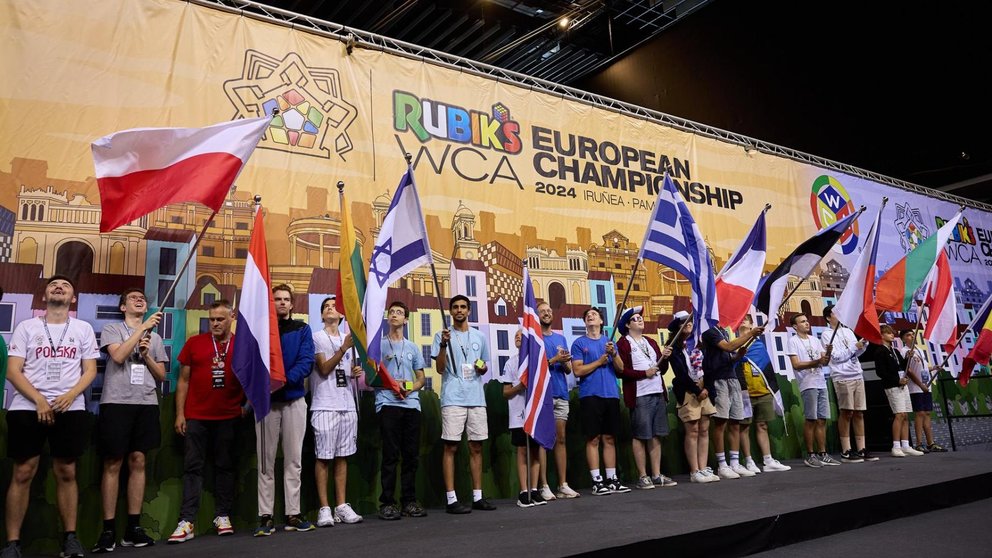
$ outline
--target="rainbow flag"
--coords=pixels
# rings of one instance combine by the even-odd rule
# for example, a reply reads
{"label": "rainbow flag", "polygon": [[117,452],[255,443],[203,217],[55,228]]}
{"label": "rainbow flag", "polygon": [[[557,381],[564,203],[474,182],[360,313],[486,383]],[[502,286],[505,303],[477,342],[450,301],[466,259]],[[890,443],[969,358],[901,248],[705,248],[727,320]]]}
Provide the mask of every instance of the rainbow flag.
{"label": "rainbow flag", "polygon": [[947,243],[956,230],[961,214],[960,210],[952,219],[947,222],[894,265],[879,279],[875,292],[875,305],[878,311],[886,310],[896,312],[909,312],[914,305],[915,294],[925,282]]}

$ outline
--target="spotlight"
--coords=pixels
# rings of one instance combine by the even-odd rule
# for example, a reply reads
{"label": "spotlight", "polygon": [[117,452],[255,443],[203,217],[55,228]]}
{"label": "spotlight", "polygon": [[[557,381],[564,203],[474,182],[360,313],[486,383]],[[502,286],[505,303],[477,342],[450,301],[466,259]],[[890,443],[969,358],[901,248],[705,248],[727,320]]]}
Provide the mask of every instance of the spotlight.
{"label": "spotlight", "polygon": [[559,26],[562,28],[567,28],[570,22],[570,20],[566,17],[562,17],[559,21]]}

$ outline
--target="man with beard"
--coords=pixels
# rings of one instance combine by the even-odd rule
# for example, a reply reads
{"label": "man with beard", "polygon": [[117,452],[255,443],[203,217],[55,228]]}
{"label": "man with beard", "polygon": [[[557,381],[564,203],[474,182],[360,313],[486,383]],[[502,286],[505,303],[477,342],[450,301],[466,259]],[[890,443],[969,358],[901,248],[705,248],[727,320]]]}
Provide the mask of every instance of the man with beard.
{"label": "man with beard", "polygon": [[571,374],[571,358],[565,337],[552,331],[554,316],[551,306],[546,302],[540,302],[536,308],[542,329],[542,335],[548,360],[556,426],[556,441],[554,449],[554,455],[558,479],[558,488],[555,494],[551,492],[546,479],[546,457],[543,461],[541,471],[543,483],[541,495],[546,501],[555,497],[565,499],[576,498],[580,495],[568,485],[566,474],[567,467],[566,428],[570,406],[568,385],[566,375]]}

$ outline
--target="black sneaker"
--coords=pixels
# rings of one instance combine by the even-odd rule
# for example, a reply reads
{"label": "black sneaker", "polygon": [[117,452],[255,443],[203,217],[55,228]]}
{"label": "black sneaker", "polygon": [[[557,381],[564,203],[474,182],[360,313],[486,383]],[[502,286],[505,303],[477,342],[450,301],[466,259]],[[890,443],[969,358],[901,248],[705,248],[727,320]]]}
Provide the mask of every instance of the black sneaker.
{"label": "black sneaker", "polygon": [[81,543],[75,534],[66,534],[65,539],[63,543],[62,550],[60,554],[60,558],[83,558],[85,554],[83,547]]}
{"label": "black sneaker", "polygon": [[858,453],[852,449],[850,449],[841,453],[841,460],[846,463],[860,463],[864,461]]}
{"label": "black sneaker", "polygon": [[259,516],[259,524],[253,532],[253,536],[257,537],[264,536],[271,536],[275,531],[273,519],[271,515]]}
{"label": "black sneaker", "polygon": [[607,484],[609,489],[611,493],[625,493],[630,492],[630,488],[622,484],[617,477],[607,480]]}
{"label": "black sneaker", "polygon": [[6,545],[0,552],[0,558],[21,558],[22,555],[20,547],[18,543],[11,542]]}
{"label": "black sneaker", "polygon": [[593,495],[608,495],[612,493],[610,489],[604,481],[593,481],[592,491],[591,491]]}
{"label": "black sneaker", "polygon": [[497,509],[490,499],[486,498],[481,499],[473,502],[472,507],[473,510],[493,511]]}
{"label": "black sneaker", "polygon": [[417,501],[413,501],[404,505],[402,511],[402,515],[405,516],[417,518],[420,517],[426,517],[427,513],[421,504]]}
{"label": "black sneaker", "polygon": [[943,453],[949,451],[943,447],[936,443],[931,443],[927,448],[929,452],[938,453]]}
{"label": "black sneaker", "polygon": [[524,508],[534,507],[536,504],[532,499],[532,493],[525,491],[523,491],[518,494],[518,498],[516,503],[517,507]]}
{"label": "black sneaker", "polygon": [[546,505],[547,501],[541,496],[541,490],[531,490],[530,493],[530,498],[533,503],[537,506]]}
{"label": "black sneaker", "polygon": [[395,505],[389,504],[380,506],[378,513],[378,517],[383,520],[397,520],[401,519],[401,513]]}
{"label": "black sneaker", "polygon": [[470,514],[473,508],[458,501],[446,505],[446,513],[453,514]]}
{"label": "black sneaker", "polygon": [[127,529],[120,543],[122,547],[131,547],[140,548],[148,546],[153,546],[155,543],[154,539],[147,535],[143,528],[139,526],[132,529]]}
{"label": "black sneaker", "polygon": [[116,547],[116,537],[114,531],[108,530],[104,530],[101,534],[95,546],[91,550],[92,553],[106,553],[113,552]]}
{"label": "black sneaker", "polygon": [[866,449],[860,449],[857,453],[863,461],[867,462],[871,462],[878,461],[879,458],[870,454],[870,452]]}

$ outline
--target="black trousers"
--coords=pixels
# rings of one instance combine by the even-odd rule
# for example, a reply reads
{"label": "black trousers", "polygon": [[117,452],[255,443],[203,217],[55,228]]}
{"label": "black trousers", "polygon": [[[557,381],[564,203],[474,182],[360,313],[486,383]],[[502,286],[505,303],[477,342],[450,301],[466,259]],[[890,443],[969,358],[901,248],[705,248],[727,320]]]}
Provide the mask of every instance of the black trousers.
{"label": "black trousers", "polygon": [[401,456],[403,461],[401,479],[401,503],[405,505],[416,500],[416,476],[418,465],[421,423],[421,412],[415,409],[384,405],[379,412],[381,435],[383,443],[381,473],[382,491],[379,499],[382,505],[395,505],[396,470]]}
{"label": "black trousers", "polygon": [[222,420],[188,420],[184,449],[183,499],[179,519],[194,522],[199,508],[203,482],[203,471],[208,452],[212,453],[215,478],[215,490],[216,516],[231,516],[235,487],[235,466],[234,455],[235,431],[239,418]]}

